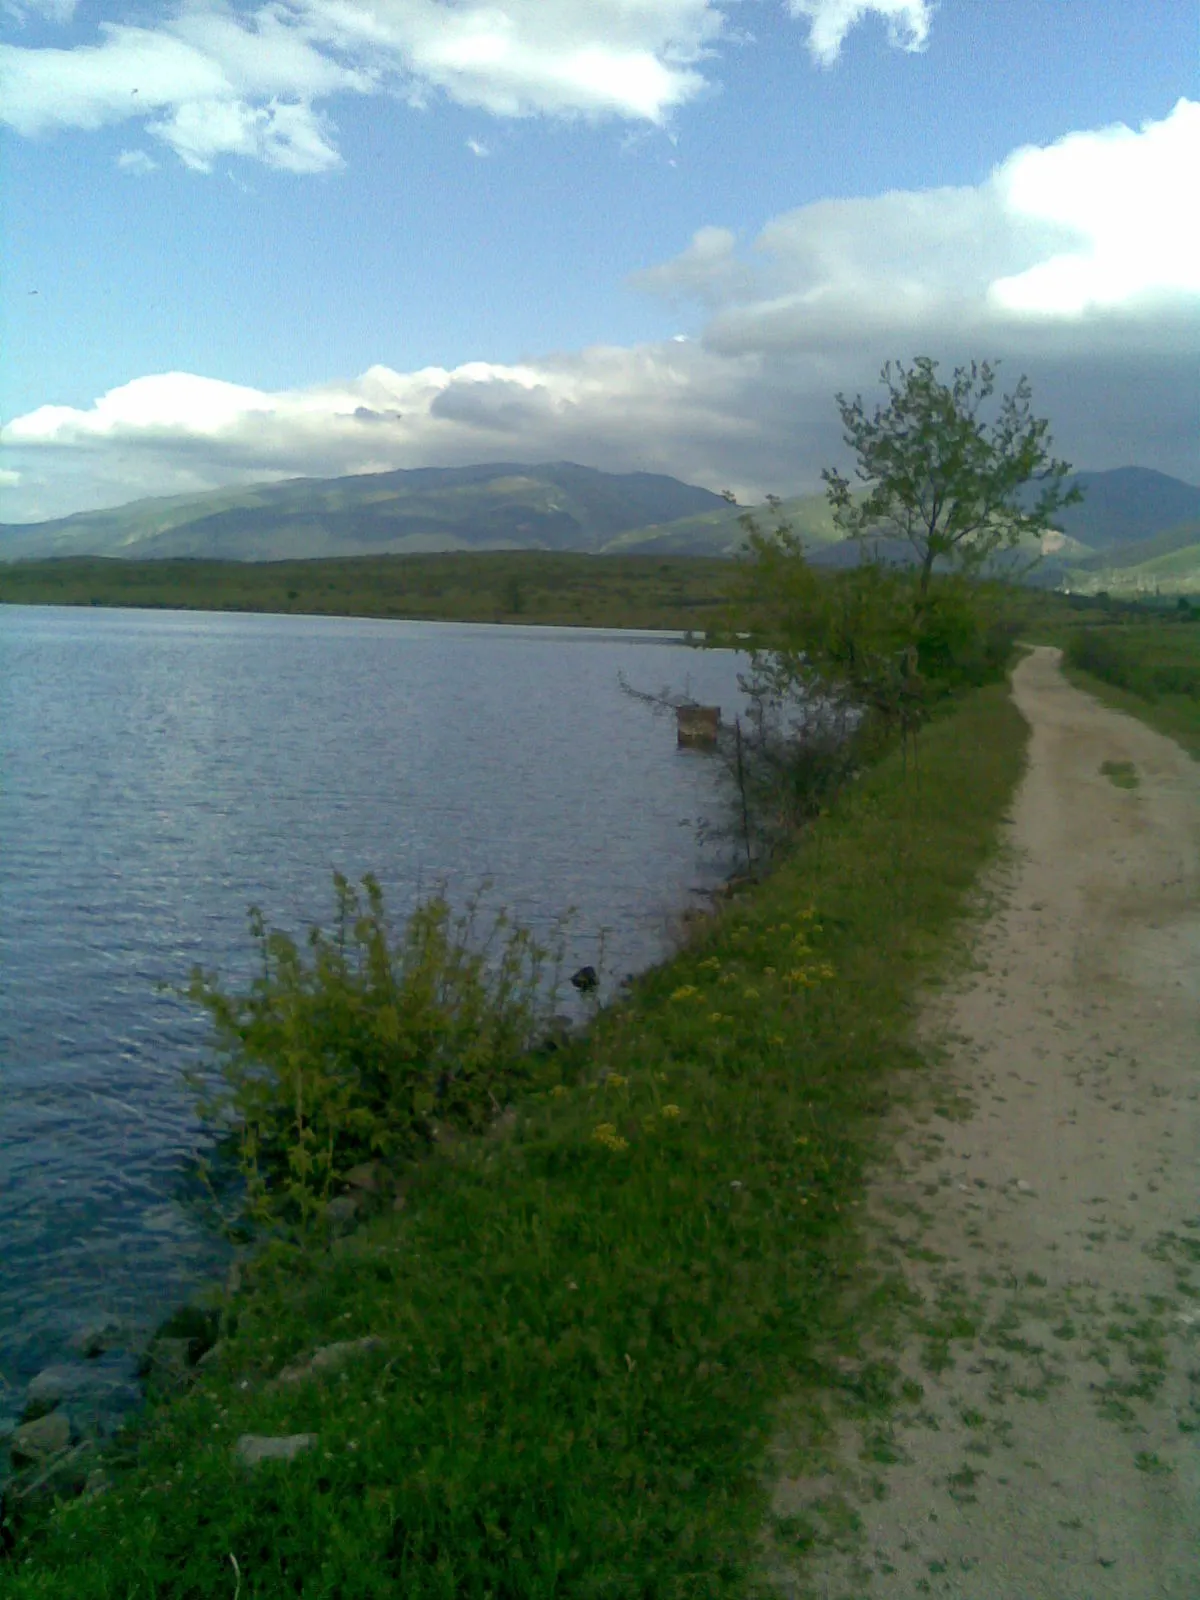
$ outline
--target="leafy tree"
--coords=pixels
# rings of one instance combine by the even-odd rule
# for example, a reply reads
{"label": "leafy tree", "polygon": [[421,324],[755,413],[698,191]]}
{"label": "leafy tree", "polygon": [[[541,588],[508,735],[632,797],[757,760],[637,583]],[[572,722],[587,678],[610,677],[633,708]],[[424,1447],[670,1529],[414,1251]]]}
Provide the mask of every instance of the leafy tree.
{"label": "leafy tree", "polygon": [[852,401],[836,396],[847,443],[857,455],[856,475],[866,491],[853,492],[849,480],[833,469],[822,472],[837,524],[848,538],[891,537],[907,541],[917,557],[916,619],[928,608],[932,574],[939,559],[964,575],[977,574],[996,553],[1015,549],[1024,539],[1047,532],[1057,511],[1083,498],[1078,487],[1063,488],[1071,466],[1050,456],[1048,421],[1032,416],[1030,383],[1023,375],[1012,393],[1003,397],[991,422],[980,416],[995,391],[995,367],[985,362],[956,368],[949,386],[938,381],[936,360],[918,356],[909,368],[888,362],[880,375],[890,398],[869,415],[860,396]]}

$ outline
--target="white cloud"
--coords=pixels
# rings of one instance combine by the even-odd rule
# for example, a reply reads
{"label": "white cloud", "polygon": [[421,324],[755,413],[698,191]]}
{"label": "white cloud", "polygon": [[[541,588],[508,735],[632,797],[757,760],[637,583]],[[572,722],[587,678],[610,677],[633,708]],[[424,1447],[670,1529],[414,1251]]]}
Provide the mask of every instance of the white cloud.
{"label": "white cloud", "polygon": [[895,46],[910,51],[924,49],[930,30],[933,7],[929,0],[789,0],[789,8],[793,16],[810,21],[809,48],[815,60],[828,67],[837,60],[846,36],[856,25],[873,14],[887,20],[890,41]]}
{"label": "white cloud", "polygon": [[491,155],[490,147],[485,143],[473,137],[467,139],[466,144],[467,148],[476,156],[480,158],[485,158]]}
{"label": "white cloud", "polygon": [[1193,201],[1196,176],[1200,169],[1200,104],[1180,101],[1169,117],[1138,132],[1121,125],[1096,132],[1074,134],[1045,149],[1030,148],[1016,152],[997,173],[995,183],[1012,217],[1055,222],[1075,233],[1078,246],[1038,262],[1024,272],[992,283],[989,293],[996,304],[1007,309],[1042,314],[1078,315],[1092,308],[1116,306],[1157,294],[1200,294],[1200,210]]}
{"label": "white cloud", "polygon": [[122,170],[139,175],[144,175],[158,169],[158,164],[144,151],[137,149],[130,149],[120,151],[117,160],[117,166]]}
{"label": "white cloud", "polygon": [[[435,93],[501,117],[580,115],[659,125],[706,86],[702,67],[727,32],[727,15],[737,0],[459,0],[273,0],[253,10],[237,11],[217,0],[189,0],[153,27],[101,22],[97,42],[62,49],[0,45],[0,121],[30,137],[61,126],[87,130],[140,118],[191,167],[205,170],[218,154],[243,155],[286,170],[316,173],[338,164],[333,126],[316,108],[337,93],[399,93],[418,106]],[[915,49],[929,28],[924,1],[792,0],[792,11],[810,22],[810,48],[820,61],[832,60],[847,30],[870,11],[887,16],[896,44]]]}
{"label": "white cloud", "polygon": [[[45,406],[13,420],[0,433],[7,458],[24,475],[8,515],[25,517],[256,478],[500,460],[572,459],[614,470],[656,470],[745,495],[818,489],[820,467],[845,459],[833,394],[871,389],[884,359],[926,353],[947,363],[1000,357],[1002,384],[1029,373],[1037,409],[1051,418],[1058,449],[1077,464],[1095,468],[1136,462],[1196,480],[1200,476],[1195,419],[1200,410],[1200,288],[1192,222],[1157,200],[1185,194],[1196,160],[1197,107],[1185,102],[1160,123],[1070,136],[1043,150],[1018,150],[981,185],[818,203],[773,219],[747,253],[721,228],[703,229],[678,258],[638,275],[639,284],[669,298],[691,297],[705,308],[700,334],[631,348],[600,346],[510,365],[482,362],[403,373],[378,365],[356,379],[273,393],[178,373],[139,378],[84,406]],[[1046,279],[1043,269],[1074,276],[1071,296]]]}
{"label": "white cloud", "polygon": [[20,21],[31,15],[40,16],[53,23],[65,24],[71,21],[77,8],[78,0],[6,0],[3,9]]}
{"label": "white cloud", "polygon": [[20,484],[22,476],[20,472],[14,469],[0,468],[0,487],[14,487]]}

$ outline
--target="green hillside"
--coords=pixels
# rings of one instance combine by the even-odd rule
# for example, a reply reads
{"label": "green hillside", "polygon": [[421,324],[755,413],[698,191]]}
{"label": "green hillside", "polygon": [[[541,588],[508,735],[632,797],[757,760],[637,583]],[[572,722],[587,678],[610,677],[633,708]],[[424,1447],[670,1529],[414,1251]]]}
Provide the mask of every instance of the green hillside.
{"label": "green hillside", "polygon": [[1126,595],[1160,592],[1165,595],[1181,595],[1200,593],[1200,520],[1193,520],[1139,543],[1134,543],[1103,551],[1071,566],[1065,574],[1065,584],[1074,592],[1088,594],[1104,592]]}
{"label": "green hillside", "polygon": [[433,468],[349,476],[330,480],[303,479],[130,504],[39,524],[0,526],[0,560],[93,555],[143,559],[181,558],[253,561],[483,549],[530,549],[594,551],[627,530],[726,508],[720,496],[662,474],[611,474],[565,462],[534,466],[502,463],[459,468]]}
{"label": "green hillside", "polygon": [[[746,535],[738,520],[748,508],[724,504],[717,509],[661,525],[632,530],[619,536],[604,547],[604,553],[731,556],[744,546]],[[821,494],[783,500],[774,518],[762,506],[755,508],[765,530],[772,529],[782,519],[808,544],[825,545],[835,543],[839,537],[827,499]]]}

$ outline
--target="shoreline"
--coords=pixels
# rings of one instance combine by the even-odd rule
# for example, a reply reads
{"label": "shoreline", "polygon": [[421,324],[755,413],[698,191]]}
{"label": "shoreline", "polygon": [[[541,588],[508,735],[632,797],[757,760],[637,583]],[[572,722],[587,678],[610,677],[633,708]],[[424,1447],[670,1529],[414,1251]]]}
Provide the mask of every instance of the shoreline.
{"label": "shoreline", "polygon": [[[262,1495],[283,1471],[307,1508],[280,1547],[321,1535],[328,1504],[341,1507],[357,1570],[405,1571],[412,1595],[426,1594],[420,1546],[395,1546],[396,1528],[441,1527],[436,1537],[492,1573],[535,1558],[522,1518],[564,1534],[562,1577],[666,1561],[662,1519],[683,1519],[696,1571],[750,1558],[761,1508],[743,1453],[836,1304],[835,1284],[855,1259],[853,1209],[888,1082],[920,1065],[909,1037],[908,992],[949,939],[1017,775],[1023,734],[1004,688],[974,692],[924,733],[922,804],[894,754],[849,787],[794,857],[701,923],[692,941],[596,1018],[588,1034],[554,1057],[557,1082],[516,1104],[489,1135],[454,1142],[417,1176],[400,1210],[383,1208],[337,1250],[254,1262],[244,1274],[221,1351],[182,1393],[144,1417],[106,1494],[73,1501],[22,1530],[12,1594],[85,1598],[118,1577],[143,1492],[162,1502],[140,1559],[162,1598],[175,1593],[175,1541],[193,1569],[191,1593],[223,1593],[215,1543],[247,1549],[226,1519],[263,1518],[257,1535],[276,1547]],[[464,1438],[437,1471],[465,1484],[490,1459],[491,1509],[511,1530],[478,1543],[403,1465],[437,1437]],[[244,1440],[311,1436],[287,1465],[246,1469]],[[699,1498],[674,1476],[685,1460],[704,1461],[707,1487]],[[335,1347],[351,1351],[332,1384],[317,1359]],[[627,1458],[645,1486],[630,1503],[622,1476]],[[479,1382],[505,1350],[508,1378]],[[825,931],[806,921],[796,915],[816,902]],[[529,1568],[522,1594],[549,1594]],[[331,1503],[320,1497],[324,1479],[342,1486]],[[642,1522],[626,1523],[627,1504],[643,1507]],[[696,994],[721,1007],[714,1023]],[[201,1502],[209,1532],[193,1526]]]}

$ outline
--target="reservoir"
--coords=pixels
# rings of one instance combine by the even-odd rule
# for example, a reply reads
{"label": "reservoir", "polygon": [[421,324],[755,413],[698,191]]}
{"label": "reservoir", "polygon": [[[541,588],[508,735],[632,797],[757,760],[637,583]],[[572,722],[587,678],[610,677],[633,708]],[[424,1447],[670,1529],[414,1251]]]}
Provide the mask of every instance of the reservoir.
{"label": "reservoir", "polygon": [[332,872],[378,875],[393,920],[440,883],[459,906],[490,879],[484,901],[545,935],[570,907],[564,973],[602,958],[607,985],[667,954],[673,917],[724,874],[723,853],[698,839],[697,822],[720,817],[717,759],[677,748],[675,725],[621,692],[619,674],[639,689],[685,691],[731,716],[739,703],[735,655],[690,650],[672,635],[329,618],[0,606],[0,1418],[17,1410],[26,1382],[47,1364],[69,1360],[72,1337],[110,1316],[145,1332],[194,1288],[223,1270],[228,1251],[181,1202],[181,1180],[200,1133],[181,1072],[205,1057],[206,1020],[161,987],[185,983],[195,963],[240,986],[253,968],[247,907],[294,934],[333,918]]}

